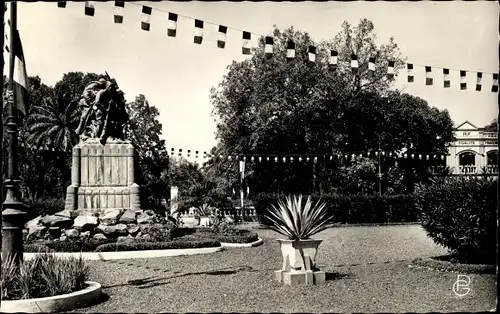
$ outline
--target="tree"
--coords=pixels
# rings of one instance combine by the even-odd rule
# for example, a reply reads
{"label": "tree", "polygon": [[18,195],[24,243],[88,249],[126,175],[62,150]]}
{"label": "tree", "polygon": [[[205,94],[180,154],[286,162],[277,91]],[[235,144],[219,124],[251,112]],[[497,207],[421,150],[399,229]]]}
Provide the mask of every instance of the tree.
{"label": "tree", "polygon": [[[434,152],[443,151],[452,134],[451,121],[448,112],[429,107],[424,100],[392,90],[393,80],[387,77],[387,64],[393,60],[395,77],[405,64],[392,37],[386,45],[376,46],[373,23],[363,18],[356,28],[344,23],[341,32],[332,40],[315,43],[308,34],[291,28],[282,32],[274,29],[274,52],[271,58],[266,57],[262,37],[251,59],[240,62],[233,62],[219,85],[211,90],[211,101],[214,107],[213,112],[217,122],[217,136],[220,141],[217,151],[227,155],[291,155],[296,154],[312,156],[334,154],[338,152],[377,150],[380,137],[384,149],[396,152],[406,149]],[[339,166],[337,161],[319,161],[311,162],[276,163],[271,162],[248,165],[254,174],[250,181],[254,182],[253,190],[295,193],[326,192],[335,179]],[[339,51],[338,69],[334,71],[327,65],[331,49]],[[296,49],[296,57],[292,60],[286,59],[287,43],[293,39]],[[308,46],[319,47],[314,64],[308,61]],[[368,58],[376,56],[376,70],[373,76],[368,75]],[[350,64],[351,54],[356,54],[359,64],[358,71],[352,71]],[[216,159],[212,163],[213,167],[224,168],[215,165],[220,162],[227,163]]]}
{"label": "tree", "polygon": [[136,181],[140,186],[140,191],[141,205],[145,208],[149,208],[164,213],[166,209],[162,203],[167,201],[168,193],[167,189],[169,185],[168,174],[169,159],[164,140],[159,139],[162,131],[162,126],[157,119],[159,112],[156,107],[150,106],[144,95],[137,96],[134,102],[127,104],[127,109],[129,116],[129,123],[126,125],[125,132],[126,137],[130,140],[136,149],[137,153]]}
{"label": "tree", "polygon": [[484,127],[484,131],[487,132],[497,132],[498,128],[498,119],[495,118],[492,122]]}

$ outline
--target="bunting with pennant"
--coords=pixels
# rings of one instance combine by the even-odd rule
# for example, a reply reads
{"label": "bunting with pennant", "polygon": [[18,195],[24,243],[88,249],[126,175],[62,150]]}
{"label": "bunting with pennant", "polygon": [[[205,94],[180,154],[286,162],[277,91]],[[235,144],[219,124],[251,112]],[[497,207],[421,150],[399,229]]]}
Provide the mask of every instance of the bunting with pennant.
{"label": "bunting with pennant", "polygon": [[265,54],[267,57],[271,57],[273,54],[273,50],[274,40],[272,36],[266,36],[265,39]]}
{"label": "bunting with pennant", "polygon": [[66,5],[67,1],[58,1],[58,7],[61,8],[66,8]]}
{"label": "bunting with pennant", "polygon": [[336,70],[338,62],[338,52],[335,50],[331,50],[329,60],[329,68],[332,70]]}
{"label": "bunting with pennant", "polygon": [[295,52],[296,54],[295,47],[295,43],[291,40],[290,39],[287,43],[287,56],[286,56],[288,60],[294,59],[295,57]]}
{"label": "bunting with pennant", "polygon": [[142,6],[141,23],[141,29],[145,31],[150,31],[150,20],[152,12],[152,8],[148,6]]}
{"label": "bunting with pennant", "polygon": [[391,59],[388,63],[387,76],[388,79],[390,80],[394,79],[394,66],[395,62],[392,60]]}
{"label": "bunting with pennant", "polygon": [[460,89],[462,90],[466,90],[467,88],[467,82],[466,71],[462,70],[460,70]]}
{"label": "bunting with pennant", "polygon": [[443,72],[444,88],[450,88],[451,84],[451,82],[449,76],[449,69],[445,68],[444,67]]}
{"label": "bunting with pennant", "polygon": [[122,24],[123,23],[123,19],[125,3],[124,1],[115,1],[114,10],[114,23]]}
{"label": "bunting with pennant", "polygon": [[426,78],[426,85],[428,86],[433,85],[432,69],[431,66],[425,66]]}
{"label": "bunting with pennant", "polygon": [[314,46],[309,46],[308,48],[308,52],[309,62],[314,63],[316,60],[316,47]]}
{"label": "bunting with pennant", "polygon": [[498,73],[493,73],[493,81],[491,91],[494,92],[498,92],[499,88],[498,87]]}
{"label": "bunting with pennant", "polygon": [[201,20],[197,20],[196,18],[195,23],[195,29],[194,38],[193,42],[196,44],[201,44],[203,40],[203,34],[204,22]]}
{"label": "bunting with pennant", "polygon": [[219,25],[218,32],[217,47],[223,49],[225,48],[227,31],[227,27],[222,25]]}
{"label": "bunting with pennant", "polygon": [[407,66],[407,80],[409,83],[413,83],[414,81],[414,75],[413,70],[414,72],[413,65],[413,64],[408,63]]}
{"label": "bunting with pennant", "polygon": [[369,57],[368,68],[368,76],[369,78],[373,78],[374,77],[375,69],[375,57]]}
{"label": "bunting with pennant", "polygon": [[84,14],[88,16],[94,16],[95,12],[95,8],[94,1],[85,1]]}
{"label": "bunting with pennant", "polygon": [[243,31],[242,36],[242,54],[245,55],[249,55],[251,52],[250,43],[251,37],[251,33],[249,32]]}
{"label": "bunting with pennant", "polygon": [[168,18],[167,35],[170,37],[176,37],[177,26],[178,16],[177,14],[169,12],[168,14]]}
{"label": "bunting with pennant", "polygon": [[476,91],[481,91],[482,87],[482,72],[477,72],[476,87]]}
{"label": "bunting with pennant", "polygon": [[357,55],[355,54],[351,54],[351,67],[352,71],[357,71],[359,64],[358,65]]}

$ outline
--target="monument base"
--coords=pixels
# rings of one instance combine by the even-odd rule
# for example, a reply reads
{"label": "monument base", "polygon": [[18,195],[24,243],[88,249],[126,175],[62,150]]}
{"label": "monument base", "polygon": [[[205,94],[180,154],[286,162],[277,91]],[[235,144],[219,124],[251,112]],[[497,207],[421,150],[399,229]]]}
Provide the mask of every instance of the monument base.
{"label": "monument base", "polygon": [[275,280],[291,286],[304,285],[311,285],[324,283],[326,280],[326,276],[324,271],[287,271],[279,270],[275,272]]}
{"label": "monument base", "polygon": [[134,148],[129,141],[111,139],[104,145],[100,144],[98,139],[89,139],[81,142],[73,148],[72,163],[72,184],[67,188],[65,209],[84,214],[94,214],[113,209],[128,210],[140,210],[139,187],[134,181]]}

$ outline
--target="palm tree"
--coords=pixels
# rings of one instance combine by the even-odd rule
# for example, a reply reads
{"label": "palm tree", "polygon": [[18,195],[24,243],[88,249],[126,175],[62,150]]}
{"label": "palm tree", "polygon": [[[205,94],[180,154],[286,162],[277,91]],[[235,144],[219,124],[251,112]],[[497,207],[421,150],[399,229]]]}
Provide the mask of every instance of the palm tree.
{"label": "palm tree", "polygon": [[78,141],[78,137],[75,131],[79,121],[79,111],[73,103],[68,105],[63,103],[57,99],[54,102],[47,98],[44,103],[32,106],[30,109],[30,113],[27,119],[27,136],[26,141],[28,145],[36,147],[47,147],[56,151],[68,152]]}

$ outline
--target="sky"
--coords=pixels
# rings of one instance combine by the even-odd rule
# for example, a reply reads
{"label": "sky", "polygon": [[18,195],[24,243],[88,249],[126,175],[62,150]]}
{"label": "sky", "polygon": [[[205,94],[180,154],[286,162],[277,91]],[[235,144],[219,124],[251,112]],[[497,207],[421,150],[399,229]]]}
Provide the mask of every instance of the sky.
{"label": "sky", "polygon": [[[396,88],[404,88],[404,92],[423,98],[432,106],[449,111],[452,119],[458,125],[467,120],[479,127],[486,125],[498,114],[497,94],[490,91],[492,82],[491,73],[498,71],[498,27],[499,5],[495,2],[427,2],[308,2],[288,3],[266,2],[153,2],[141,1],[125,4],[123,24],[113,24],[114,1],[95,3],[95,16],[84,16],[84,2],[69,2],[66,8],[58,8],[56,2],[18,3],[18,27],[23,45],[28,75],[38,75],[45,84],[53,86],[65,73],[73,71],[102,73],[106,71],[117,80],[128,101],[143,93],[150,103],[159,109],[163,132],[168,148],[208,151],[216,144],[215,133],[216,128],[209,97],[211,88],[218,85],[232,60],[241,61],[249,57],[241,54],[241,30],[252,32],[254,46],[257,34],[270,34],[275,24],[280,30],[292,26],[298,30],[306,31],[317,41],[334,37],[345,20],[356,26],[362,17],[373,21],[378,40],[383,44],[393,35],[407,61],[415,64],[415,82],[408,84],[406,80],[406,70],[401,71],[396,83]],[[459,70],[484,71],[483,92],[475,92],[476,73],[468,73],[468,90],[459,90]],[[167,11],[179,14],[176,37],[166,37]],[[141,30],[141,5],[153,7],[150,32]],[[201,45],[193,44],[194,18],[206,21]],[[225,49],[219,49],[216,45],[218,24],[229,26]],[[426,86],[424,65],[433,66],[434,86]],[[441,68],[449,68],[452,88],[444,89]]]}

